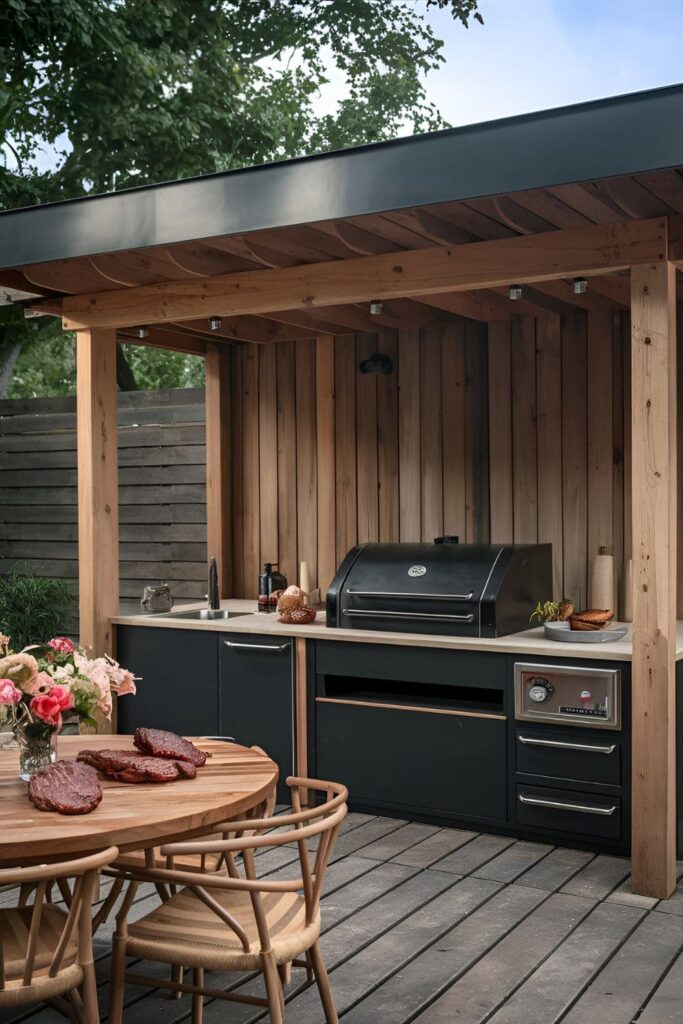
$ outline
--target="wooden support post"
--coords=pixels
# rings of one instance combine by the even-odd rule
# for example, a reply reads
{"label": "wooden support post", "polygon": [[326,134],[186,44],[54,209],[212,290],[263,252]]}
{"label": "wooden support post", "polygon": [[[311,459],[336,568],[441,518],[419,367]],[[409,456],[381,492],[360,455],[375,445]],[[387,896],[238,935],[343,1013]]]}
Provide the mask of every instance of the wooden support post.
{"label": "wooden support post", "polygon": [[295,675],[296,683],[295,692],[296,748],[295,758],[296,774],[301,777],[308,777],[308,740],[307,717],[308,702],[307,649],[307,640],[298,636],[295,640]]}
{"label": "wooden support post", "polygon": [[316,421],[318,506],[317,510],[318,524],[318,563],[317,585],[323,602],[336,570],[335,531],[335,396],[334,339],[328,336],[319,336],[316,341]]}
{"label": "wooden support post", "polygon": [[206,472],[207,552],[209,559],[214,556],[217,562],[220,598],[232,597],[231,518],[231,458],[230,435],[230,354],[227,346],[210,343],[207,347],[205,362],[206,442]]}
{"label": "wooden support post", "polygon": [[116,370],[116,334],[113,328],[78,331],[77,337],[77,425],[80,641],[97,656],[113,652],[113,633],[110,619],[118,613],[119,597],[118,473]]}
{"label": "wooden support post", "polygon": [[632,355],[632,509],[634,584],[632,691],[632,886],[635,893],[663,899],[671,894],[676,885],[675,728],[676,541],[676,376],[675,269],[669,262],[633,266],[631,270]]}

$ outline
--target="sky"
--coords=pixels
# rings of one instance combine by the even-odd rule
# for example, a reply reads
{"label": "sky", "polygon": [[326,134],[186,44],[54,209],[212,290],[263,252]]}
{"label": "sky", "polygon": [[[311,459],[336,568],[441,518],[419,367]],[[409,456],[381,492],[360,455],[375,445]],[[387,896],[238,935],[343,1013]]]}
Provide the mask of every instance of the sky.
{"label": "sky", "polygon": [[486,24],[473,23],[466,31],[442,11],[429,10],[428,18],[437,36],[443,39],[446,64],[427,79],[427,94],[451,125],[461,125],[665,85],[683,81],[683,0],[480,0],[479,8]]}
{"label": "sky", "polygon": [[[449,124],[456,126],[660,86],[683,81],[683,0],[480,0],[479,8],[486,24],[472,23],[466,30],[446,12],[426,7],[425,0],[412,0],[418,7],[422,6],[437,37],[444,41],[444,64],[426,79],[427,96]],[[323,90],[316,104],[317,113],[329,113],[344,92],[344,78],[332,71],[330,84]],[[48,149],[35,162],[41,171],[54,165],[54,154]]]}

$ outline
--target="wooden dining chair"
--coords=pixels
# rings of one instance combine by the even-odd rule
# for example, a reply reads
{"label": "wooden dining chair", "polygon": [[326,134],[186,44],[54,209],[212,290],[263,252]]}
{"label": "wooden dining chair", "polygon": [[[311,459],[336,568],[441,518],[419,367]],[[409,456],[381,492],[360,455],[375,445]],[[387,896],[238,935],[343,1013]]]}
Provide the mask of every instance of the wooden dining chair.
{"label": "wooden dining chair", "polygon": [[[109,1013],[109,1024],[122,1024],[122,993],[125,982],[192,994],[192,1023],[201,1024],[204,996],[269,1007],[271,1024],[284,1023],[284,998],[282,982],[287,979],[292,965],[306,969],[306,983],[317,982],[327,1024],[339,1024],[319,942],[321,893],[325,872],[341,822],[346,814],[347,789],[340,784],[290,776],[286,781],[290,788],[293,813],[262,819],[231,822],[227,829],[234,837],[217,841],[203,840],[165,845],[160,852],[168,859],[166,868],[144,868],[130,875],[131,883],[117,918],[113,944]],[[273,880],[257,878],[254,851],[289,845],[297,845],[301,877],[290,880]],[[266,998],[239,992],[227,992],[204,984],[204,970],[245,972],[258,970],[264,977]],[[215,852],[242,856],[245,877],[221,873],[193,873],[177,868],[177,858]],[[169,899],[140,920],[130,923],[126,920],[138,885],[143,880],[182,887]],[[193,969],[193,982],[167,981],[125,972],[126,955]],[[303,810],[304,796],[309,795],[325,801]],[[309,839],[318,838],[314,854],[309,849]]]}
{"label": "wooden dining chair", "polygon": [[[33,886],[33,903],[0,909],[0,1008],[15,1008],[30,1003],[48,1000],[55,1002],[80,1024],[98,1024],[99,1020],[92,943],[92,898],[99,870],[116,859],[119,849],[111,847],[91,856],[36,867],[0,869],[0,886],[18,886],[25,892],[27,886]],[[64,909],[50,902],[49,897],[55,882],[65,884],[71,878],[73,882],[68,907]]]}
{"label": "wooden dining chair", "polygon": [[[105,870],[102,874],[114,876],[115,881],[93,918],[93,928],[95,932],[107,920],[121,894],[125,881],[124,872],[141,867],[155,867],[162,868],[166,866],[166,858],[161,855],[158,847],[146,850],[132,851],[120,855],[110,872]],[[211,854],[189,855],[177,861],[176,867],[189,871],[226,871],[233,874],[237,872],[233,856],[229,853],[216,852]],[[250,811],[249,816],[257,819],[270,817],[274,811],[276,799],[276,784],[274,780],[272,790],[257,807]],[[205,839],[214,841],[228,838],[228,834],[221,823],[210,827]],[[167,886],[157,883],[157,891],[162,901],[167,899],[171,891]],[[236,742],[230,737],[206,737],[200,738],[230,742]],[[268,756],[261,747],[254,745],[249,749],[264,756]]]}

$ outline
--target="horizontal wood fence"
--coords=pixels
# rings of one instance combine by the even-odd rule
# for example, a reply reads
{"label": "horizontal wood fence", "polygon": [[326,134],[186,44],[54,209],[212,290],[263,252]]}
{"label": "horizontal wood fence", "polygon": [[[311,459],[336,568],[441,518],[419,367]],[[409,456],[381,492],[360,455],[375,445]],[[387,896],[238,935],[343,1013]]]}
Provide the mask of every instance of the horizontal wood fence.
{"label": "horizontal wood fence", "polygon": [[[201,599],[206,592],[207,577],[204,391],[190,390],[119,393],[120,598],[132,606],[141,595],[144,584],[166,579],[176,598]],[[77,505],[75,398],[48,399],[0,401],[0,574],[16,566],[36,573],[67,579],[75,597],[78,592]]]}

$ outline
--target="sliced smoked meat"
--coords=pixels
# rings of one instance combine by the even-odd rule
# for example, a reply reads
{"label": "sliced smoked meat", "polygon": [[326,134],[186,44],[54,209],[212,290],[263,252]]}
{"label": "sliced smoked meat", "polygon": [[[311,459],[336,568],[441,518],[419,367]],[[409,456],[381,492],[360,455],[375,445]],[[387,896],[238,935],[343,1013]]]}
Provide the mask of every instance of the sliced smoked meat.
{"label": "sliced smoked meat", "polygon": [[79,752],[77,760],[93,767],[109,778],[126,783],[142,783],[151,782],[158,783],[171,782],[181,778],[195,778],[197,769],[190,763],[169,759],[144,755],[135,750],[125,751],[110,749],[98,750],[86,749]]}
{"label": "sliced smoked meat", "polygon": [[102,799],[103,791],[95,770],[87,764],[70,761],[59,761],[36,772],[31,778],[28,785],[28,796],[37,808],[44,811],[53,811],[67,815],[85,814],[94,810]]}
{"label": "sliced smoked meat", "polygon": [[136,728],[133,741],[135,746],[144,754],[152,756],[169,758],[188,762],[200,768],[206,761],[208,755],[189,741],[172,732],[150,728]]}

